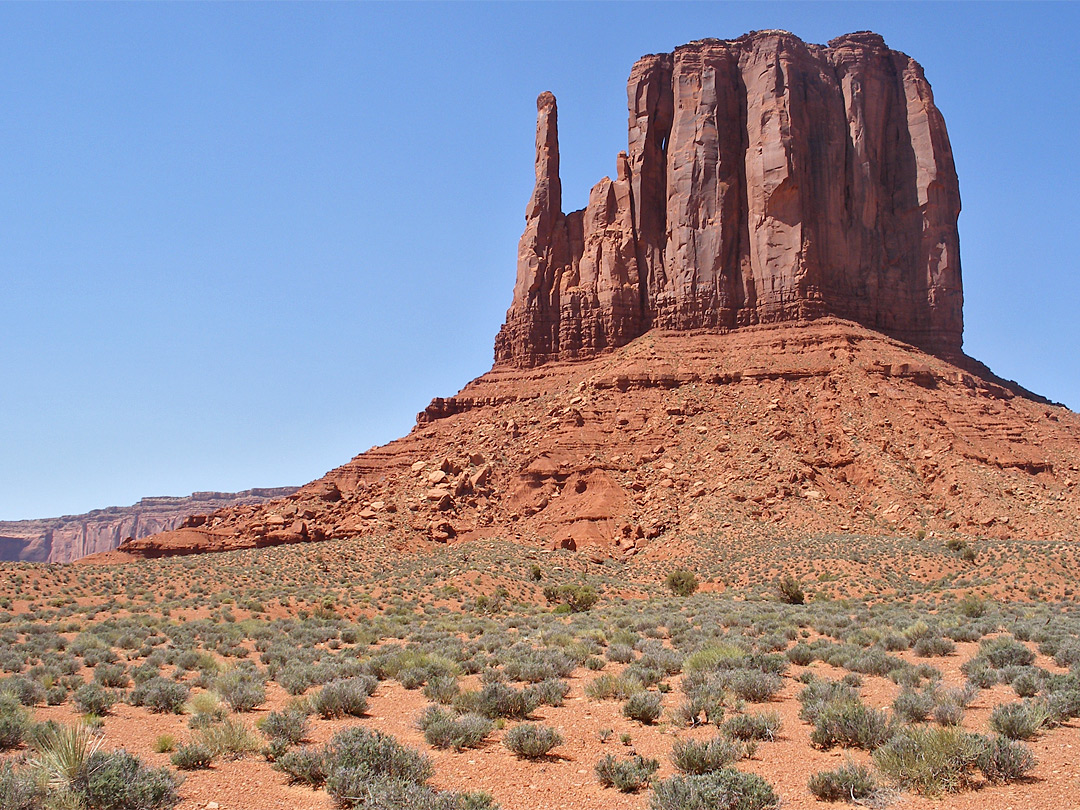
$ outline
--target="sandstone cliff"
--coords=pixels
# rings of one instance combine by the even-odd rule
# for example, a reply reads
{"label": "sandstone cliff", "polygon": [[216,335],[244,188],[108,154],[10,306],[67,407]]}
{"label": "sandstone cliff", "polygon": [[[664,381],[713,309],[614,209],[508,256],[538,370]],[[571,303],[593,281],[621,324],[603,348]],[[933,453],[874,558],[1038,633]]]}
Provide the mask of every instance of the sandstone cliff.
{"label": "sandstone cliff", "polygon": [[603,178],[592,190],[585,210],[562,213],[556,100],[549,92],[538,97],[535,190],[527,208],[512,306],[496,341],[495,362],[529,366],[555,359],[580,359],[625,344],[652,328],[671,330],[722,329],[832,315],[852,320],[946,357],[960,357],[963,325],[957,218],[960,210],[958,183],[945,126],[921,67],[910,57],[887,48],[880,35],[863,32],[840,37],[826,47],[808,44],[785,31],[763,31],[729,41],[703,40],[638,60],[630,73],[628,149],[617,157],[616,179]]}
{"label": "sandstone cliff", "polygon": [[130,537],[136,539],[177,528],[192,515],[229,506],[255,504],[289,495],[295,491],[295,487],[252,489],[237,493],[197,492],[187,497],[156,497],[144,498],[132,506],[106,508],[79,515],[20,521],[0,521],[0,560],[21,560],[39,562],[69,562],[86,555],[113,550]]}

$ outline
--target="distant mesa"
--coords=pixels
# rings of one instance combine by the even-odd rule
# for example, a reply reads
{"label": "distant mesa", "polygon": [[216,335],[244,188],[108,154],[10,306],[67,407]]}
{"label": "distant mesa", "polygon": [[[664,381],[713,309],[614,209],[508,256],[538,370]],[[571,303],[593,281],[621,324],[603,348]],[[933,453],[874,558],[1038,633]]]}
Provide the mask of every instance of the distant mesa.
{"label": "distant mesa", "polygon": [[131,506],[106,508],[79,515],[20,521],[0,521],[0,560],[19,560],[35,562],[70,562],[88,555],[115,549],[128,539],[138,539],[177,528],[193,515],[230,506],[255,504],[292,494],[297,487],[256,488],[234,493],[208,491],[195,493],[186,497],[148,497]]}
{"label": "distant mesa", "polygon": [[496,342],[495,361],[529,367],[550,360],[582,359],[627,343],[650,330],[724,330],[758,324],[807,320],[830,315],[854,321],[945,357],[960,356],[962,344],[962,294],[957,219],[961,208],[958,183],[945,123],[919,64],[871,32],[850,33],[823,46],[808,44],[786,31],[762,31],[731,40],[704,40],[637,60],[628,81],[628,149],[616,157],[616,179],[604,178],[592,188],[586,209],[562,213],[556,99],[547,91],[538,98],[534,192],[526,210],[526,229],[520,240],[513,302]]}

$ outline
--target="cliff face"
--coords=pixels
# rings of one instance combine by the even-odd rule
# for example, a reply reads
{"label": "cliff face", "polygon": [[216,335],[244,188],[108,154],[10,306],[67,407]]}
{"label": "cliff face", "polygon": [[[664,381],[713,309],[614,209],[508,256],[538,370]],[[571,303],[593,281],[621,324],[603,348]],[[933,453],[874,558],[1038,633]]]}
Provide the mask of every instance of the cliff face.
{"label": "cliff face", "polygon": [[21,560],[35,562],[70,562],[86,555],[113,550],[129,538],[138,539],[177,528],[193,515],[226,507],[260,503],[295,493],[296,487],[252,489],[237,493],[198,492],[186,497],[162,497],[144,498],[133,506],[105,508],[80,515],[22,521],[0,521],[0,560]]}
{"label": "cliff face", "polygon": [[618,155],[616,179],[603,178],[592,190],[586,210],[561,213],[556,99],[548,92],[538,98],[535,190],[526,212],[513,302],[496,341],[496,362],[528,367],[548,360],[586,357],[625,344],[652,328],[667,330],[728,329],[752,324],[811,319],[829,314],[852,320],[945,357],[961,356],[963,321],[957,219],[960,208],[958,184],[945,126],[919,64],[870,33],[850,34],[822,46],[807,44],[787,32],[766,31],[728,41],[704,40],[637,61],[628,80],[628,151]]}

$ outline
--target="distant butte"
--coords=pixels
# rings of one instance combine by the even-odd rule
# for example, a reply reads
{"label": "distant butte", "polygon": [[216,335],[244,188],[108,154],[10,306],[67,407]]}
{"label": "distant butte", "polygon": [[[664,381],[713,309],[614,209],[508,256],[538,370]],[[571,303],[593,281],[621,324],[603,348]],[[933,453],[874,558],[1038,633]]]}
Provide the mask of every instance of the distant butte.
{"label": "distant butte", "polygon": [[1080,417],[1033,395],[964,355],[958,184],[945,124],[920,65],[867,31],[813,46],[784,31],[761,31],[732,40],[703,40],[638,60],[630,73],[628,149],[617,157],[615,179],[601,179],[583,211],[562,212],[556,100],[549,92],[538,97],[534,191],[527,206],[512,304],[495,342],[495,367],[456,395],[431,401],[408,436],[360,455],[288,497],[259,505],[225,508],[91,559],[104,562],[339,538],[390,542],[402,550],[487,536],[587,552],[595,557],[676,556],[689,537],[720,532],[735,538],[759,525],[795,533],[1069,539],[1080,534]]}

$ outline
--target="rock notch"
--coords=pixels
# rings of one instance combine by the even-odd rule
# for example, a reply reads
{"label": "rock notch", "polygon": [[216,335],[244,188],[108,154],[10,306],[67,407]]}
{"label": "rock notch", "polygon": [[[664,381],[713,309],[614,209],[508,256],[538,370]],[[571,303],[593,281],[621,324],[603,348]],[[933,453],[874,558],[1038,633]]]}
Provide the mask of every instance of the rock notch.
{"label": "rock notch", "polygon": [[512,305],[496,341],[495,363],[529,367],[548,361],[586,358],[625,344],[649,330],[723,330],[755,324],[807,320],[834,314],[947,358],[962,357],[962,293],[957,222],[960,206],[958,182],[944,121],[919,64],[869,32],[849,34],[822,46],[805,43],[786,31],[760,31],[732,40],[707,39],[681,46],[672,53],[644,56],[633,66],[628,83],[628,150],[618,154],[616,179],[604,178],[592,189],[585,210],[562,213],[556,99],[550,92],[538,97],[535,190],[527,208]]}

